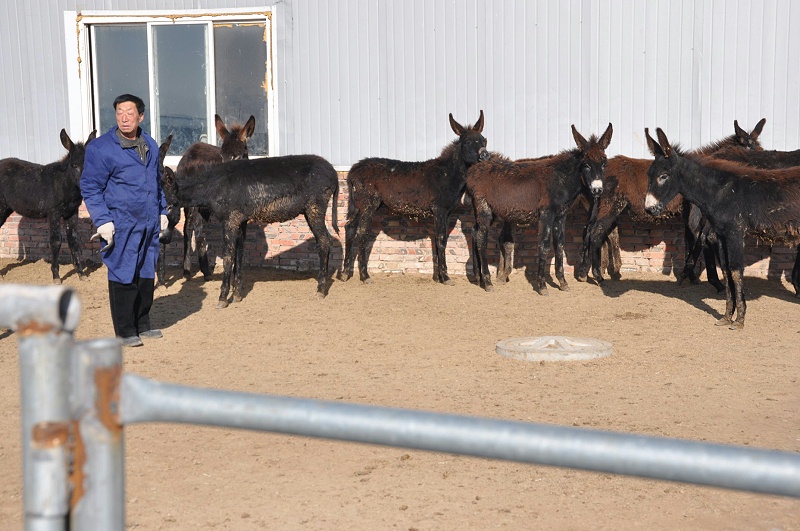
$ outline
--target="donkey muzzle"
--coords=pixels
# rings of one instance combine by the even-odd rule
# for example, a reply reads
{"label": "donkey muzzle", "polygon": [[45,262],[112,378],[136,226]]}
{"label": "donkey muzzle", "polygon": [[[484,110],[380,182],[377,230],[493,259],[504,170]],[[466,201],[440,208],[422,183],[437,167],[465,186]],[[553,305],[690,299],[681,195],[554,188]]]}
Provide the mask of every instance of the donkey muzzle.
{"label": "donkey muzzle", "polygon": [[658,216],[663,212],[664,206],[662,202],[658,200],[650,193],[647,193],[645,200],[645,211],[649,214],[654,216]]}
{"label": "donkey muzzle", "polygon": [[603,189],[603,182],[599,179],[595,179],[589,184],[589,189],[593,197],[598,197],[602,195]]}
{"label": "donkey muzzle", "polygon": [[478,160],[480,161],[484,161],[489,159],[491,155],[489,151],[485,148],[481,148],[478,153]]}

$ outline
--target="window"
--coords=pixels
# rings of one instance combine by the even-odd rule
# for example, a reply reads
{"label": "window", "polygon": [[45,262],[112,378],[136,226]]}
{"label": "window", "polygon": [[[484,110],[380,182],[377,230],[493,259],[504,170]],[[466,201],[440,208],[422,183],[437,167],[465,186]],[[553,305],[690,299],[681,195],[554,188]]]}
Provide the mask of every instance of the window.
{"label": "window", "polygon": [[93,12],[75,17],[78,24],[82,100],[85,105],[83,123],[102,134],[115,125],[115,115],[112,104],[116,96],[127,92],[142,97],[146,105],[146,115],[142,127],[160,143],[169,135],[174,135],[169,154],[173,163],[195,141],[219,145],[213,116],[218,113],[226,124],[244,124],[251,114],[256,117],[256,130],[248,145],[251,156],[265,156],[271,154],[272,100],[269,88],[272,82],[272,13],[203,13],[184,12],[177,14],[120,14]]}

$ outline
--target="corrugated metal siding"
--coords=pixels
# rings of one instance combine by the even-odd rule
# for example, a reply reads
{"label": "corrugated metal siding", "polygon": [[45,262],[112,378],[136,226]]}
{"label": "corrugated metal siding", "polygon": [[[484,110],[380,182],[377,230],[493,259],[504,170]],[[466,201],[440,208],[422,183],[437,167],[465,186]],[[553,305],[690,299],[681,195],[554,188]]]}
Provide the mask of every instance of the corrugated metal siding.
{"label": "corrugated metal siding", "polygon": [[[733,120],[750,129],[763,116],[768,120],[762,139],[770,149],[800,148],[800,34],[790,30],[800,26],[800,7],[789,0],[690,1],[572,0],[557,2],[546,0],[337,0],[295,0],[277,3],[286,16],[276,21],[279,131],[281,153],[319,153],[339,165],[349,165],[366,156],[386,156],[414,161],[435,156],[453,137],[446,117],[451,111],[460,123],[474,123],[481,108],[486,112],[486,134],[490,147],[513,157],[540,155],[571,147],[569,127],[573,122],[584,135],[601,132],[610,120],[616,129],[609,152],[647,157],[642,128],[661,126],[673,140],[690,148],[732,133]],[[0,85],[0,114],[6,123],[0,127],[0,157],[15,156],[45,163],[62,155],[57,133],[67,122],[66,72],[63,19],[64,10],[210,9],[271,6],[275,1],[218,0],[32,0],[0,3]]]}

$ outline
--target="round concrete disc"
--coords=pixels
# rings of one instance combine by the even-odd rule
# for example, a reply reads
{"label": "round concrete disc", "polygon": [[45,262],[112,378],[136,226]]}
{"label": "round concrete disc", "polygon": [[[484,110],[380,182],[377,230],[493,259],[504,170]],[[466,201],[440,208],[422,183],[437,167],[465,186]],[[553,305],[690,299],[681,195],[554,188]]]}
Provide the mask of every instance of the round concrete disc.
{"label": "round concrete disc", "polygon": [[544,336],[540,337],[514,338],[499,341],[496,346],[496,352],[504,356],[527,361],[563,361],[592,359],[611,355],[613,349],[612,344],[598,339],[588,338],[580,338],[561,336]]}

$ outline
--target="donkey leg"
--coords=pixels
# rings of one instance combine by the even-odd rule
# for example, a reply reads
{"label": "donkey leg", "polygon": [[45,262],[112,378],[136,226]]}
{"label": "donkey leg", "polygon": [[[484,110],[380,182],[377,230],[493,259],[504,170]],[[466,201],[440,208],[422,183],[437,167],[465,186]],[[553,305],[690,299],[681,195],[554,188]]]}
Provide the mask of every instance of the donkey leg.
{"label": "donkey leg", "polygon": [[217,306],[218,309],[225,308],[229,305],[228,296],[230,291],[231,275],[233,269],[236,249],[235,246],[238,235],[238,224],[227,221],[223,224],[223,269],[222,282],[219,299]]}
{"label": "donkey leg", "polygon": [[553,222],[553,234],[555,261],[555,265],[556,277],[559,283],[559,289],[562,291],[569,291],[569,287],[565,277],[564,266],[565,226],[566,212],[560,216]]}
{"label": "donkey leg", "polygon": [[355,250],[357,246],[357,238],[356,234],[360,219],[360,214],[356,209],[355,214],[350,216],[345,225],[345,252],[342,270],[339,277],[341,280],[346,281],[353,277],[354,270]]}
{"label": "donkey leg", "polygon": [[58,215],[51,215],[49,221],[49,239],[51,251],[51,256],[52,260],[51,265],[51,270],[54,284],[61,284],[61,281],[59,273],[59,261],[60,249],[62,241],[61,235],[60,218]]}
{"label": "donkey leg", "polygon": [[312,211],[304,213],[306,220],[314,236],[317,243],[319,256],[319,269],[317,279],[318,284],[317,289],[317,294],[321,299],[328,295],[328,277],[330,252],[332,245],[332,239],[330,234],[327,229],[325,222],[325,213],[327,206],[327,197],[323,206],[317,204]]}
{"label": "donkey leg", "polygon": [[614,280],[621,280],[621,269],[622,265],[619,233],[618,226],[615,225],[607,237],[608,259],[608,265],[607,270],[610,277]]}
{"label": "donkey leg", "polygon": [[233,270],[233,302],[240,302],[243,298],[242,292],[243,290],[243,266],[244,260],[243,256],[244,252],[244,245],[246,238],[247,224],[247,220],[240,223],[236,241],[235,254],[235,258]]}
{"label": "donkey leg", "polygon": [[82,256],[82,250],[78,234],[77,226],[78,224],[78,215],[76,212],[74,215],[64,219],[65,227],[68,245],[72,255],[73,264],[78,275],[79,279],[83,280],[87,277]]}
{"label": "donkey leg", "polygon": [[213,277],[208,255],[208,245],[206,235],[206,225],[210,218],[210,213],[205,214],[198,209],[198,213],[195,217],[194,235],[195,235],[196,250],[198,258],[199,267],[203,275],[204,281],[210,281]]}
{"label": "donkey leg", "polygon": [[729,265],[729,261],[727,253],[727,246],[724,242],[722,237],[718,237],[717,244],[722,273],[725,279],[724,285],[725,287],[726,307],[725,312],[721,318],[716,322],[716,326],[731,326],[734,311],[733,294],[733,281]]}
{"label": "donkey leg", "polygon": [[447,285],[452,285],[454,284],[447,274],[446,255],[446,248],[448,237],[447,225],[449,212],[441,212],[437,211],[434,215],[434,243],[433,247],[434,255],[434,268],[433,277],[434,281]]}
{"label": "donkey leg", "polygon": [[364,208],[361,215],[356,233],[356,249],[358,253],[358,267],[360,280],[364,283],[372,283],[368,273],[368,261],[367,242],[370,232],[373,216],[380,205],[380,199],[369,202]]}
{"label": "donkey leg", "polygon": [[493,291],[493,287],[488,266],[487,253],[489,229],[493,220],[493,215],[488,205],[485,200],[478,201],[474,200],[476,224],[474,235],[475,254],[477,262],[476,274],[479,284],[485,291],[489,292]]}
{"label": "donkey leg", "polygon": [[536,277],[534,281],[534,288],[541,296],[548,296],[548,288],[546,284],[546,279],[548,267],[548,254],[552,239],[552,230],[553,216],[551,212],[546,212],[540,217],[539,226],[539,239]]}
{"label": "donkey leg", "polygon": [[190,280],[192,275],[191,270],[192,241],[194,233],[194,226],[196,210],[195,208],[184,207],[184,212],[183,251],[183,275],[186,280]]}
{"label": "donkey leg", "polygon": [[496,278],[498,282],[508,282],[510,274],[513,270],[514,254],[515,249],[514,232],[514,227],[511,223],[503,222],[500,233],[499,242],[500,258]]}
{"label": "donkey leg", "polygon": [[157,278],[155,284],[155,288],[166,287],[166,258],[167,245],[162,243],[161,242],[160,247],[159,254],[156,265],[156,274]]}
{"label": "donkey leg", "polygon": [[718,293],[723,291],[724,287],[718,276],[717,268],[718,252],[715,246],[711,246],[707,244],[703,244],[703,254],[705,262],[706,273],[708,282],[716,289]]}
{"label": "donkey leg", "polygon": [[732,330],[738,330],[744,327],[746,308],[745,296],[743,286],[743,272],[744,268],[742,263],[742,265],[731,271],[732,280],[734,285],[734,291],[736,310],[736,319],[731,324],[729,328]]}

